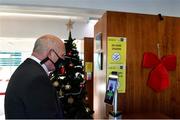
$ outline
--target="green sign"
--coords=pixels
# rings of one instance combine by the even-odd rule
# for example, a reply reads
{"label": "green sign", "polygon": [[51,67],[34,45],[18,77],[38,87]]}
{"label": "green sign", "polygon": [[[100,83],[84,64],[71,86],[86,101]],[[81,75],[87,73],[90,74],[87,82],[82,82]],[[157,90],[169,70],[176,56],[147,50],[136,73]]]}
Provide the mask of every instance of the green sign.
{"label": "green sign", "polygon": [[22,57],[21,52],[0,52],[0,66],[19,66],[21,62],[21,55]]}

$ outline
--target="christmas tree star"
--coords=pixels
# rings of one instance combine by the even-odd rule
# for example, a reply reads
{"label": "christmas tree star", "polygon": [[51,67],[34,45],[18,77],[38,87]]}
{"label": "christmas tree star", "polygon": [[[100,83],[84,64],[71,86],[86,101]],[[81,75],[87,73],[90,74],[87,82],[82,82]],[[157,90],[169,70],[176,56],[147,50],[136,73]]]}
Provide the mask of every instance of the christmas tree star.
{"label": "christmas tree star", "polygon": [[69,30],[70,32],[73,28],[74,21],[73,23],[71,19],[70,18],[67,24],[66,24],[68,32]]}

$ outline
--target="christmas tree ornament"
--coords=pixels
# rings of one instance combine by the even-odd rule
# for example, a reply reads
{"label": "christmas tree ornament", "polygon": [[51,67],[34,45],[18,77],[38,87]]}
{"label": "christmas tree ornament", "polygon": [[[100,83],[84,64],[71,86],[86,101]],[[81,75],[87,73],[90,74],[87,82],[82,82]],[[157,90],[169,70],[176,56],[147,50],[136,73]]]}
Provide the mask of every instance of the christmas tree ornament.
{"label": "christmas tree ornament", "polygon": [[82,84],[80,84],[80,88],[83,88],[85,86]]}
{"label": "christmas tree ornament", "polygon": [[86,112],[90,113],[89,112],[91,111],[89,107],[86,107]]}
{"label": "christmas tree ornament", "polygon": [[69,66],[71,69],[75,66],[74,65],[73,63],[70,63]]}
{"label": "christmas tree ornament", "polygon": [[67,53],[68,56],[72,56],[72,52],[71,51]]}
{"label": "christmas tree ornament", "polygon": [[81,88],[85,87],[84,82],[81,82],[80,85]]}
{"label": "christmas tree ornament", "polygon": [[73,67],[74,66],[71,62],[69,65],[69,67]]}
{"label": "christmas tree ornament", "polygon": [[85,79],[84,74],[81,75],[82,79]]}
{"label": "christmas tree ornament", "polygon": [[76,49],[76,44],[74,43],[73,44],[73,45]]}
{"label": "christmas tree ornament", "polygon": [[63,75],[61,76],[59,76],[58,79],[63,80],[67,77]]}
{"label": "christmas tree ornament", "polygon": [[61,89],[60,88],[59,95],[59,96],[63,96],[63,93]]}
{"label": "christmas tree ornament", "polygon": [[59,86],[59,82],[58,81],[54,81],[53,84],[54,87],[58,87]]}
{"label": "christmas tree ornament", "polygon": [[55,75],[51,73],[50,74],[49,76],[51,81],[53,81],[55,77]]}
{"label": "christmas tree ornament", "polygon": [[60,75],[61,74],[65,74],[65,67],[63,66],[62,65],[60,69],[59,70]]}
{"label": "christmas tree ornament", "polygon": [[71,96],[68,97],[68,102],[69,104],[73,104],[74,102],[74,98]]}
{"label": "christmas tree ornament", "polygon": [[80,74],[81,76],[81,73],[80,72],[76,72],[75,75],[75,76],[77,79]]}
{"label": "christmas tree ornament", "polygon": [[88,96],[87,97],[86,95],[85,100],[88,101]]}
{"label": "christmas tree ornament", "polygon": [[71,85],[69,83],[65,85],[65,90],[70,90],[71,89]]}

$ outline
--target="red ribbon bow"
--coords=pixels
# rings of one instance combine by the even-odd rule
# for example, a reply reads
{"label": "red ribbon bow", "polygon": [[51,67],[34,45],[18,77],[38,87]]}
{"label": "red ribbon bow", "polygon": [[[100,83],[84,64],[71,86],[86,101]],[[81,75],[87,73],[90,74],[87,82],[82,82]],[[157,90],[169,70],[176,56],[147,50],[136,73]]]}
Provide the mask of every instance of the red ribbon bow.
{"label": "red ribbon bow", "polygon": [[160,92],[168,88],[170,84],[169,76],[168,71],[171,71],[176,69],[176,56],[174,55],[169,55],[165,56],[160,59],[154,54],[150,52],[146,52],[145,54],[144,52],[143,59],[143,67],[148,68],[153,68],[149,74],[149,78],[147,82],[147,85],[151,88],[156,92]]}

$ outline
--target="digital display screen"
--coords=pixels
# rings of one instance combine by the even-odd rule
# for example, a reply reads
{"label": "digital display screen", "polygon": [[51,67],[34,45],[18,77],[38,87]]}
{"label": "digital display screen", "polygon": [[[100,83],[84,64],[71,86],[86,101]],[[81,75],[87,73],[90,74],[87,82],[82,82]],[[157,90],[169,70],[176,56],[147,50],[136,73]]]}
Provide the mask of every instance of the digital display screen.
{"label": "digital display screen", "polygon": [[106,91],[105,98],[104,102],[109,104],[112,105],[114,97],[114,94],[117,89],[117,78],[113,78],[109,77],[108,82],[107,88]]}

